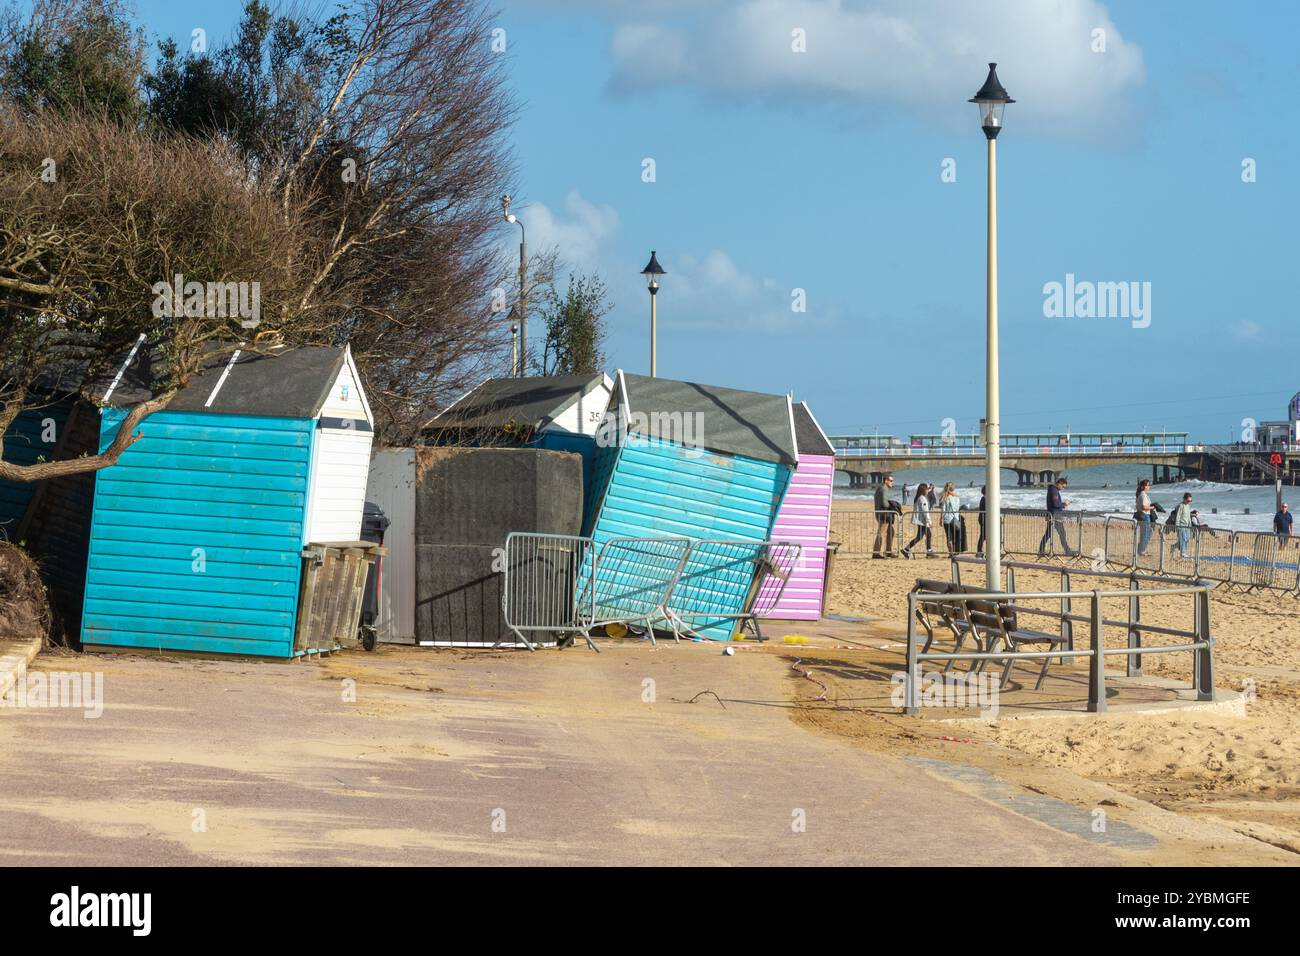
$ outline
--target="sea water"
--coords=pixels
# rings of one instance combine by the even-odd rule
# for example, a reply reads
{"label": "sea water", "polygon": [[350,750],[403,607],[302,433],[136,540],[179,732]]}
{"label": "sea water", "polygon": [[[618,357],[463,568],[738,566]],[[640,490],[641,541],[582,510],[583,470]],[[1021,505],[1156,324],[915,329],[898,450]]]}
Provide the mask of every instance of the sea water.
{"label": "sea water", "polygon": [[[1179,504],[1185,491],[1193,495],[1192,505],[1203,522],[1215,528],[1256,531],[1271,530],[1275,504],[1274,486],[1241,485],[1195,480],[1187,480],[1152,486],[1150,498],[1170,512]],[[1137,481],[1151,476],[1151,466],[1135,464],[1073,469],[1062,474],[1069,480],[1064,494],[1069,509],[1126,516],[1134,514]],[[894,472],[895,483],[890,496],[898,500],[906,482],[909,505],[919,482],[934,483],[941,489],[946,482],[952,481],[966,508],[977,509],[985,473],[982,467],[954,467],[935,462]],[[1002,507],[1045,509],[1046,487],[1026,488],[1016,486],[1014,472],[1002,471]],[[847,475],[836,473],[834,495],[836,499],[871,500],[875,487],[849,489]],[[1300,488],[1283,485],[1282,500],[1289,503],[1293,512],[1300,503]]]}

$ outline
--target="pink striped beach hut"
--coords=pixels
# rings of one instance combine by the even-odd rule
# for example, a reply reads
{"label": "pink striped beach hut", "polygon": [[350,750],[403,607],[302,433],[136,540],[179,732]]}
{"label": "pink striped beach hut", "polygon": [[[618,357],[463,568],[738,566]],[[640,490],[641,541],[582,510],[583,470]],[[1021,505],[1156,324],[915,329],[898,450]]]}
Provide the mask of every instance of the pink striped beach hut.
{"label": "pink striped beach hut", "polygon": [[818,620],[823,615],[826,551],[828,541],[835,461],[833,448],[806,404],[801,402],[792,406],[798,458],[798,463],[770,534],[772,540],[802,544],[801,557],[777,605],[763,616],[770,619],[785,620]]}

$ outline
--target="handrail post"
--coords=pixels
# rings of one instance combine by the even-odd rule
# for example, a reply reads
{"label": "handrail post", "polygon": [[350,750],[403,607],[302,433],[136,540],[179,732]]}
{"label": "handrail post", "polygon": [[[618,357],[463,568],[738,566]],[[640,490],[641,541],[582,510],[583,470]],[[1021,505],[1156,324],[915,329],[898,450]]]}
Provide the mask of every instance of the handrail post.
{"label": "handrail post", "polygon": [[[1072,612],[1072,599],[1068,596],[1061,599],[1062,618],[1061,623],[1061,635],[1064,639],[1065,648],[1070,651],[1074,650],[1073,623],[1068,617]],[[1061,572],[1061,590],[1064,594],[1070,591],[1070,573],[1064,567]],[[1058,660],[1063,667],[1067,659],[1063,657]]]}
{"label": "handrail post", "polygon": [[1224,580],[1229,586],[1231,590],[1235,573],[1236,563],[1236,545],[1237,535],[1236,531],[1229,532],[1230,548],[1228,575]]}
{"label": "handrail post", "polygon": [[904,707],[904,712],[909,715],[915,715],[919,709],[919,670],[916,643],[916,618],[917,596],[914,591],[908,594],[908,609],[906,663]]}
{"label": "handrail post", "polygon": [[[1130,593],[1128,601],[1128,648],[1133,649],[1141,647],[1141,633],[1140,624],[1141,620],[1139,591],[1140,585],[1135,571],[1130,576]],[[1126,658],[1126,676],[1133,677],[1138,677],[1142,676],[1141,654],[1128,654]]]}
{"label": "handrail post", "polygon": [[1197,640],[1208,645],[1196,652],[1194,681],[1198,701],[1215,701],[1212,649],[1213,641],[1211,634],[1209,590],[1208,586],[1196,595],[1197,609]]}
{"label": "handrail post", "polygon": [[1091,600],[1090,640],[1092,653],[1090,659],[1088,712],[1097,713],[1105,712],[1107,708],[1104,671],[1104,661],[1102,635],[1102,610],[1099,590],[1093,589]]}

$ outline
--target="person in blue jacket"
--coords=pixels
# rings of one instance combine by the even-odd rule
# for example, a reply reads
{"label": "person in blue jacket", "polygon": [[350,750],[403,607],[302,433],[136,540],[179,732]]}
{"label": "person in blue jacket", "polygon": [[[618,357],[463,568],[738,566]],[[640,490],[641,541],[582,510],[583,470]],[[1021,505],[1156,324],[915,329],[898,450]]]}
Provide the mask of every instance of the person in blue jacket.
{"label": "person in blue jacket", "polygon": [[1289,511],[1288,503],[1282,502],[1279,511],[1275,514],[1273,524],[1275,532],[1279,539],[1279,549],[1285,549],[1291,536],[1293,523],[1293,516]]}
{"label": "person in blue jacket", "polygon": [[1047,523],[1044,534],[1039,544],[1038,557],[1044,557],[1049,546],[1054,527],[1059,536],[1064,555],[1072,558],[1077,554],[1068,544],[1063,513],[1069,503],[1063,497],[1063,492],[1068,483],[1066,478],[1060,477],[1048,487],[1046,505],[1047,513]]}

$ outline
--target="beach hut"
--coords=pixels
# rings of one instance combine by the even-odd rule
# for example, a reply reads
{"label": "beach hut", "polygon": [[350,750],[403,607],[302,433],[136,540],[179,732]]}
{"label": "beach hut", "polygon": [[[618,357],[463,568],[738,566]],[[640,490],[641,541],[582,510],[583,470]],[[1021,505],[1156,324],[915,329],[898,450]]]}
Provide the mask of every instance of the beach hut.
{"label": "beach hut", "polygon": [[768,618],[780,620],[818,620],[823,615],[827,549],[835,467],[834,449],[805,402],[793,406],[798,463],[773,527],[772,539],[801,544],[801,556],[786,585],[778,603],[763,615]]}
{"label": "beach hut", "polygon": [[[239,351],[204,370],[161,411],[149,416],[137,426],[140,437],[96,481],[82,623],[83,644],[293,657],[305,545],[358,541],[374,421],[349,348],[307,347],[270,352]],[[150,388],[129,388],[130,375],[104,397],[99,442],[101,450],[111,442],[130,405],[149,397]]]}
{"label": "beach hut", "polygon": [[[589,487],[587,531],[598,546],[612,538],[682,536],[695,540],[764,541],[771,537],[774,521],[798,461],[792,405],[789,397],[618,372],[607,416],[596,436],[593,479]],[[717,619],[692,621],[694,632],[709,639],[729,640],[735,629],[725,615],[739,612],[752,583],[749,578],[688,565],[683,574],[695,594],[709,593]]]}
{"label": "beach hut", "polygon": [[610,399],[614,382],[604,372],[592,374],[489,379],[467,393],[428,423],[422,433],[427,444],[488,447],[532,447],[576,453],[583,458],[584,479],[589,481],[595,449],[594,440]]}
{"label": "beach hut", "polygon": [[[0,481],[0,538],[19,542],[36,562],[46,588],[53,616],[54,638],[75,640],[79,634],[95,472],[84,472],[36,482],[22,483]],[[4,435],[4,461],[23,465],[71,459],[96,452],[98,445],[98,412],[93,404],[60,387],[39,404],[21,411]]]}

